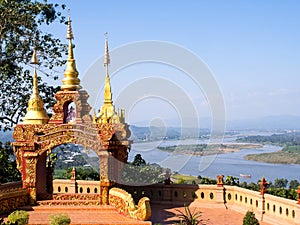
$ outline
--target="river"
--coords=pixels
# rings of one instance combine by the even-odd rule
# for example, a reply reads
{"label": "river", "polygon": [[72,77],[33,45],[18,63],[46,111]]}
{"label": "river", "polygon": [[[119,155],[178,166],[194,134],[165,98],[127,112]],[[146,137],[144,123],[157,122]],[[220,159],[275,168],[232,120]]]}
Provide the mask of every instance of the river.
{"label": "river", "polygon": [[[132,146],[129,156],[129,161],[132,161],[136,154],[141,154],[145,161],[151,163],[156,163],[164,167],[169,168],[173,171],[183,174],[214,178],[219,174],[223,174],[225,177],[231,175],[240,178],[240,182],[246,181],[249,182],[256,182],[264,176],[269,181],[273,182],[277,178],[287,178],[289,181],[295,179],[300,181],[300,165],[272,164],[246,160],[243,157],[248,154],[273,152],[281,149],[281,147],[277,146],[266,145],[261,148],[255,149],[243,149],[238,152],[223,154],[203,156],[192,156],[168,153],[157,149],[158,146],[168,146],[180,144],[188,144],[203,143],[206,141],[202,141],[191,139],[187,140],[177,141],[166,141],[135,143]],[[230,143],[236,139],[231,137],[230,137],[224,139],[224,143]],[[240,174],[250,174],[252,178],[246,178],[240,177]]]}

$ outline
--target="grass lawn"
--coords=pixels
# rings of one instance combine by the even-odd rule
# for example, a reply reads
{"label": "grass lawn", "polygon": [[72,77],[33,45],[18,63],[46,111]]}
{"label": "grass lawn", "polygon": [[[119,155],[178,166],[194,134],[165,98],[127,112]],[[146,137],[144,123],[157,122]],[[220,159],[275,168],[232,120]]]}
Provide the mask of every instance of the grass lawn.
{"label": "grass lawn", "polygon": [[172,179],[174,183],[185,184],[192,184],[193,182],[194,181],[195,181],[197,185],[198,184],[200,183],[201,179],[197,179],[199,178],[196,176],[185,175],[179,174],[174,174],[171,176],[171,180]]}

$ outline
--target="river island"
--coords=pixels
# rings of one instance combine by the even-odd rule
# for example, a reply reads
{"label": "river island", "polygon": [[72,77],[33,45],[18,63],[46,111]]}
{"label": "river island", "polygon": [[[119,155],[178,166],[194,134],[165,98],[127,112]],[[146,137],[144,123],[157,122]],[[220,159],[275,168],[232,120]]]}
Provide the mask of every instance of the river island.
{"label": "river island", "polygon": [[156,147],[160,150],[172,153],[173,154],[195,155],[200,156],[206,155],[223,154],[237,152],[243,149],[254,149],[263,147],[264,146],[260,144],[248,143],[226,143],[224,144],[200,144],[182,145],[162,146]]}

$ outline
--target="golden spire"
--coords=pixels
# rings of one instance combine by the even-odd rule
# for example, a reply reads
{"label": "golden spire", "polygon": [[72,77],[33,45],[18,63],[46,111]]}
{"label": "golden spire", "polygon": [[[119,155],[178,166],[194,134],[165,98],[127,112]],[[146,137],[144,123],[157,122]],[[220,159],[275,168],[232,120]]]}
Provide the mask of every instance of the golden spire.
{"label": "golden spire", "polygon": [[34,68],[33,81],[33,94],[38,95],[39,95],[38,90],[38,82],[36,68],[36,64],[38,64],[38,61],[35,49],[34,49],[31,62],[29,63],[34,64]]}
{"label": "golden spire", "polygon": [[106,39],[105,44],[105,50],[104,61],[104,65],[106,69],[105,87],[104,90],[104,104],[111,104],[112,106],[112,97],[110,81],[108,70],[108,67],[110,63],[109,51],[108,46],[108,34],[106,31],[105,36]]}
{"label": "golden spire", "polygon": [[115,111],[114,105],[113,105],[111,89],[108,67],[110,63],[109,51],[108,46],[108,34],[106,31],[105,36],[106,37],[105,46],[104,65],[106,69],[106,73],[104,89],[104,102],[101,108],[101,110],[96,120],[98,122],[104,123],[119,122],[119,117]]}
{"label": "golden spire", "polygon": [[26,114],[24,118],[23,119],[23,124],[43,124],[48,122],[49,118],[44,108],[44,104],[39,94],[38,89],[38,81],[36,69],[36,64],[38,64],[38,60],[36,55],[36,51],[34,50],[31,62],[31,64],[34,64],[33,85],[33,91],[28,102],[28,106]]}
{"label": "golden spire", "polygon": [[70,9],[69,11],[68,21],[67,38],[69,43],[68,46],[68,57],[66,65],[66,69],[64,73],[64,77],[62,81],[63,85],[61,87],[62,90],[71,91],[75,91],[81,89],[80,82],[80,81],[78,78],[78,72],[76,68],[73,51],[72,39],[74,38],[71,25],[70,14]]}

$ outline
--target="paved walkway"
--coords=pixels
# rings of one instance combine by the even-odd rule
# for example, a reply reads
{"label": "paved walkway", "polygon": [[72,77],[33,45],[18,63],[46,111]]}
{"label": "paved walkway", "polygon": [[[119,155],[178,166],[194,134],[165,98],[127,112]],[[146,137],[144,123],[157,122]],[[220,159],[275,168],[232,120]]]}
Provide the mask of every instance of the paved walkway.
{"label": "paved walkway", "polygon": [[[26,207],[22,209],[28,210],[30,216],[29,225],[45,225],[49,224],[49,214],[66,213],[71,217],[71,224],[78,225],[98,225],[111,224],[142,225],[159,223],[162,224],[174,224],[179,222],[177,215],[178,214],[177,210],[184,212],[184,207],[174,207],[170,205],[151,205],[152,211],[151,222],[147,221],[139,221],[125,216],[119,213],[111,206],[66,206],[46,206]],[[244,214],[225,208],[223,204],[218,206],[206,204],[200,204],[202,205],[194,204],[190,206],[191,211],[201,211],[203,216],[199,217],[205,221],[207,225],[241,225],[243,220]],[[271,224],[260,221],[260,225],[273,225]]]}
{"label": "paved walkway", "polygon": [[[216,204],[212,205],[206,204],[201,204],[201,206],[197,204],[193,204],[189,207],[192,213],[198,211],[202,212],[202,216],[200,218],[208,225],[239,225],[243,224],[243,218],[245,214],[240,213],[230,209],[226,209],[224,205],[217,206]],[[177,209],[184,213],[184,207],[174,207],[166,205],[152,205],[152,215],[151,220],[153,224],[157,223],[164,224],[172,224],[179,222],[177,215],[178,213]],[[260,225],[273,225],[265,222],[259,221]]]}
{"label": "paved walkway", "polygon": [[83,225],[93,225],[115,224],[122,225],[120,224],[133,225],[141,225],[152,224],[148,221],[139,221],[121,214],[114,208],[110,206],[36,206],[34,207],[24,207],[23,210],[28,210],[29,216],[29,225],[44,225],[49,224],[49,215],[53,214],[64,213],[68,214],[71,219],[71,224],[78,225],[78,224]]}

